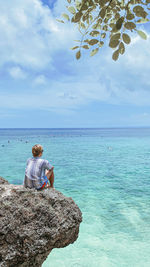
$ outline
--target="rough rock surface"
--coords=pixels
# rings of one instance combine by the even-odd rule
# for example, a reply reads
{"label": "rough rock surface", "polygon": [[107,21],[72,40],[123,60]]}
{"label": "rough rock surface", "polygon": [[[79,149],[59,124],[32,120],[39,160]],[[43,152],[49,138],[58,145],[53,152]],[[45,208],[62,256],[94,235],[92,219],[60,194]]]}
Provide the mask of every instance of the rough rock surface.
{"label": "rough rock surface", "polygon": [[46,259],[48,255],[53,248],[57,248],[64,247],[72,243],[77,239],[79,231],[79,226],[82,220],[81,212],[78,207],[72,199],[66,197],[61,193],[53,189],[46,189],[42,191],[37,191],[33,189],[26,189],[22,186],[10,184],[0,176],[0,267],[16,267],[41,266]]}

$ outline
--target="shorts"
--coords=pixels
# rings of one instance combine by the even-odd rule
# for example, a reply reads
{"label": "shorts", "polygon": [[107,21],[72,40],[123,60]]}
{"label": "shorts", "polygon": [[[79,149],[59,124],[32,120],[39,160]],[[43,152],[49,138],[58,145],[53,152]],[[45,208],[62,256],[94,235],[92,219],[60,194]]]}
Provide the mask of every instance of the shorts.
{"label": "shorts", "polygon": [[47,185],[48,184],[48,180],[47,176],[44,176],[44,178],[42,178],[42,183],[43,183],[41,188],[38,188],[38,190],[44,189]]}

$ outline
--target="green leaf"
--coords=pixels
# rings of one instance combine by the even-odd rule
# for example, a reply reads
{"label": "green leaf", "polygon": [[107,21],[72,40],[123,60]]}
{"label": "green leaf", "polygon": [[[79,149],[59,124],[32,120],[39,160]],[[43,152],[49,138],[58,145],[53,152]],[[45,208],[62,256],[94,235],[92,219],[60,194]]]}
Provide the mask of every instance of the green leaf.
{"label": "green leaf", "polygon": [[130,4],[135,5],[136,4],[136,0],[130,0]]}
{"label": "green leaf", "polygon": [[110,23],[109,25],[111,28],[115,28],[115,24],[114,23]]}
{"label": "green leaf", "polygon": [[73,16],[72,21],[72,22],[76,23],[79,22],[82,16],[82,12],[78,12]]}
{"label": "green leaf", "polygon": [[81,2],[77,0],[75,1],[76,9],[79,10],[80,10],[81,4]]}
{"label": "green leaf", "polygon": [[113,53],[112,58],[115,62],[116,60],[117,62],[117,60],[119,56],[119,50],[117,50]]}
{"label": "green leaf", "polygon": [[93,20],[93,16],[92,15],[89,16],[90,18],[91,23]]}
{"label": "green leaf", "polygon": [[104,44],[104,42],[102,41],[99,42],[99,47],[102,47]]}
{"label": "green leaf", "polygon": [[109,30],[108,29],[108,26],[106,25],[104,25],[102,29],[105,31]]}
{"label": "green leaf", "polygon": [[115,15],[115,19],[118,20],[120,17],[120,13],[116,13]]}
{"label": "green leaf", "polygon": [[71,50],[74,50],[80,47],[78,46],[74,46],[76,47],[72,47]]}
{"label": "green leaf", "polygon": [[144,11],[140,14],[141,17],[145,19],[146,17],[147,15],[148,17],[148,13]]}
{"label": "green leaf", "polygon": [[85,39],[84,42],[89,43],[90,39]]}
{"label": "green leaf", "polygon": [[64,18],[69,21],[70,19],[68,15],[64,13],[62,14],[63,18]]}
{"label": "green leaf", "polygon": [[92,40],[88,40],[89,45],[94,45],[98,43],[99,41],[96,39],[90,39]]}
{"label": "green leaf", "polygon": [[135,17],[133,14],[129,13],[128,13],[126,17],[127,20],[133,20]]}
{"label": "green leaf", "polygon": [[85,4],[85,0],[84,3],[81,4],[81,10],[83,11],[88,9],[88,7],[86,3]]}
{"label": "green leaf", "polygon": [[106,7],[102,8],[99,14],[99,16],[103,19],[105,17],[106,13]]}
{"label": "green leaf", "polygon": [[103,39],[106,37],[106,33],[102,33],[101,36]]}
{"label": "green leaf", "polygon": [[149,19],[147,18],[144,19],[143,17],[142,19],[140,19],[137,21],[136,22],[137,24],[141,24],[149,22]]}
{"label": "green leaf", "polygon": [[80,59],[81,55],[80,49],[76,54],[76,58],[77,60]]}
{"label": "green leaf", "polygon": [[89,19],[89,14],[87,14],[85,13],[82,18],[83,21],[85,21]]}
{"label": "green leaf", "polygon": [[131,39],[129,35],[124,33],[123,34],[122,36],[124,43],[129,44],[131,41]]}
{"label": "green leaf", "polygon": [[64,23],[64,21],[59,19],[55,19],[59,22]]}
{"label": "green leaf", "polygon": [[143,11],[144,13],[144,8],[139,5],[138,5],[134,7],[133,10],[133,11],[136,15],[137,16],[139,17],[142,16]]}
{"label": "green leaf", "polygon": [[109,47],[114,48],[116,48],[118,46],[119,42],[118,38],[117,40],[110,40],[109,45]]}
{"label": "green leaf", "polygon": [[83,29],[87,29],[86,28],[85,24],[81,22],[80,25]]}
{"label": "green leaf", "polygon": [[116,29],[119,30],[121,29],[124,19],[123,17],[122,17],[118,19],[116,23]]}
{"label": "green leaf", "polygon": [[125,47],[123,42],[121,42],[119,46],[119,53],[123,55],[125,51]]}
{"label": "green leaf", "polygon": [[89,46],[87,45],[83,45],[82,48],[87,49],[89,49]]}
{"label": "green leaf", "polygon": [[97,23],[93,25],[92,28],[95,29],[101,29],[101,27],[99,23]]}
{"label": "green leaf", "polygon": [[97,49],[93,49],[90,54],[90,56],[94,56],[99,50],[99,48],[95,48]]}
{"label": "green leaf", "polygon": [[90,34],[91,36],[95,37],[99,35],[101,33],[99,31],[93,30],[95,31],[91,31]]}
{"label": "green leaf", "polygon": [[77,13],[76,12],[75,8],[73,6],[69,6],[68,9],[69,12],[73,14]]}
{"label": "green leaf", "polygon": [[135,23],[131,22],[128,22],[124,24],[125,28],[129,30],[132,30],[136,28],[136,27]]}
{"label": "green leaf", "polygon": [[117,34],[113,34],[110,40],[112,41],[115,40],[119,40],[121,35],[120,33],[115,33]]}
{"label": "green leaf", "polygon": [[142,31],[141,30],[137,30],[137,32],[142,39],[146,40],[147,39],[147,35]]}

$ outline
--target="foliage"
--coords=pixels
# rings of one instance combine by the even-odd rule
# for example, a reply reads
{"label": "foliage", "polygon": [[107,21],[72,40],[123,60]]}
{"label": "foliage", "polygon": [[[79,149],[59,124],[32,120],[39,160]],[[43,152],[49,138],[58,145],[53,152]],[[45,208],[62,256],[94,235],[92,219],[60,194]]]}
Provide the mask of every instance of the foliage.
{"label": "foliage", "polygon": [[[78,60],[81,56],[81,50],[86,48],[86,50],[90,49],[90,55],[93,56],[103,47],[107,40],[109,40],[109,47],[113,49],[114,51],[112,55],[113,60],[117,60],[119,56],[124,54],[126,45],[130,44],[131,40],[131,32],[137,32],[141,38],[146,40],[147,38],[146,34],[142,31],[138,30],[139,24],[150,22],[148,18],[150,7],[150,0],[128,0],[130,1],[122,0],[67,0],[68,4],[66,8],[67,8],[67,14],[62,14],[63,18],[68,21],[77,25],[78,29],[81,34],[81,40],[76,41],[79,43],[71,50],[77,50],[76,57]],[[59,21],[64,23],[64,20],[59,20]]]}

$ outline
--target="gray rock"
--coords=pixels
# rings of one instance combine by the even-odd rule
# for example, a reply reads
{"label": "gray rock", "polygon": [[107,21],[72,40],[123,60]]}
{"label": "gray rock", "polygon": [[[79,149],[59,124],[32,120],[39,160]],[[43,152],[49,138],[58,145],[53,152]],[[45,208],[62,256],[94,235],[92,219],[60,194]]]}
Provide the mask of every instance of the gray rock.
{"label": "gray rock", "polygon": [[22,186],[10,184],[0,176],[0,267],[16,267],[41,266],[53,248],[59,248],[64,247],[72,243],[77,239],[79,231],[79,226],[82,220],[81,212],[78,207],[72,199],[66,197],[61,193],[54,189],[46,189],[42,191],[38,191],[33,189],[27,189]]}
{"label": "gray rock", "polygon": [[0,185],[3,184],[9,184],[9,182],[0,176]]}

